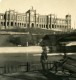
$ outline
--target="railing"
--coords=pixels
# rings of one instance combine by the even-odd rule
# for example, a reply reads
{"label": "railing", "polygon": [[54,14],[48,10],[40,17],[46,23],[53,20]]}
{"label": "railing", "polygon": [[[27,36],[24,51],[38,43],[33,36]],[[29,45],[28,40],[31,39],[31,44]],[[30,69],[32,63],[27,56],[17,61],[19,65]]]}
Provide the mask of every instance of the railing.
{"label": "railing", "polygon": [[[29,71],[27,72],[32,71],[37,71],[42,70],[42,67],[40,62],[36,62],[38,63],[27,63],[19,65],[6,65],[2,67],[0,67],[0,74],[15,73],[18,72],[25,72]],[[51,69],[51,68],[53,64],[52,62],[48,62],[46,63],[47,67],[45,68],[50,69]]]}
{"label": "railing", "polygon": [[[4,66],[0,67],[0,74],[8,74],[8,73],[30,72],[31,71],[31,72],[34,72],[34,71],[41,71],[41,70],[44,70],[42,69],[42,64],[40,62],[27,62],[27,63],[23,63],[23,64],[17,64],[17,65],[15,64],[15,65],[11,64],[10,65],[8,64],[8,65],[4,65]],[[76,70],[76,65],[73,65],[73,63],[72,64],[69,64],[67,63],[68,61],[65,62],[63,65],[63,66],[60,65],[59,67],[60,62],[58,62],[55,64],[55,62],[47,62],[47,63],[45,63],[46,66],[45,68],[47,70],[55,71],[56,70],[56,66],[57,66],[57,70],[61,70],[62,71],[63,67],[65,68],[65,70],[70,70],[70,71],[76,72],[76,71],[73,70]],[[57,64],[57,65],[56,64]],[[56,66],[55,66],[56,65]]]}

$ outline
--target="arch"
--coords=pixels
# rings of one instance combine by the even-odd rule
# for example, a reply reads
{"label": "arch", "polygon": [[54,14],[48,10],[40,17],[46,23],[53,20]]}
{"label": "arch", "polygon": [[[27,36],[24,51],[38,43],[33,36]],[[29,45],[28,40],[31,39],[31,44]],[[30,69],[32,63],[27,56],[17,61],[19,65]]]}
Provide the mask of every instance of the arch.
{"label": "arch", "polygon": [[38,28],[38,23],[37,26]]}
{"label": "arch", "polygon": [[11,22],[11,26],[13,26],[13,22]]}
{"label": "arch", "polygon": [[7,22],[7,26],[9,26],[9,22]]}
{"label": "arch", "polygon": [[51,25],[49,23],[49,28],[51,28]]}
{"label": "arch", "polygon": [[23,26],[24,26],[23,22],[22,25]]}
{"label": "arch", "polygon": [[45,25],[44,23],[44,27],[45,29]]}
{"label": "arch", "polygon": [[19,27],[19,22],[18,25]]}
{"label": "arch", "polygon": [[41,29],[41,25],[40,23],[40,27]]}
{"label": "arch", "polygon": [[15,27],[17,25],[16,21],[15,23]]}
{"label": "arch", "polygon": [[56,29],[56,24],[55,27]]}
{"label": "arch", "polygon": [[28,22],[27,27],[29,27],[29,23]]}
{"label": "arch", "polygon": [[48,26],[46,25],[47,30],[48,28]]}
{"label": "arch", "polygon": [[4,22],[1,22],[1,25],[4,26]]}
{"label": "arch", "polygon": [[32,22],[31,27],[34,27],[34,23],[33,24]]}
{"label": "arch", "polygon": [[26,24],[24,24],[24,27],[26,27]]}
{"label": "arch", "polygon": [[52,25],[52,28],[54,28],[54,25]]}
{"label": "arch", "polygon": [[21,27],[21,22],[20,25]]}
{"label": "arch", "polygon": [[43,29],[43,25],[42,23],[42,27]]}

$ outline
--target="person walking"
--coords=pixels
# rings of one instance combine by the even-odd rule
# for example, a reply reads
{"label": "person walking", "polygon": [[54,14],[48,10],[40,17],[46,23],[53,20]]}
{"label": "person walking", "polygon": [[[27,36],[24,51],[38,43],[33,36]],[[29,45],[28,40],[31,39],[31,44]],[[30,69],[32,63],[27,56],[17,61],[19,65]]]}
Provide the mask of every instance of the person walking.
{"label": "person walking", "polygon": [[43,49],[43,52],[41,54],[41,63],[43,71],[46,71],[47,69],[48,64],[47,63],[47,59],[48,55],[47,57],[48,50],[46,46],[41,48]]}

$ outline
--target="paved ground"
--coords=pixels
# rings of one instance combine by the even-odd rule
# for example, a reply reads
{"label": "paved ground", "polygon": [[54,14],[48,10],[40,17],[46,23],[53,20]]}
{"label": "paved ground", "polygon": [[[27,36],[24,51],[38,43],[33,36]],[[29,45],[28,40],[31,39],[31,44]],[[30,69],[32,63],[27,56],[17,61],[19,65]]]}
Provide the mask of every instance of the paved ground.
{"label": "paved ground", "polygon": [[42,74],[38,72],[27,72],[25,73],[18,73],[6,74],[0,76],[0,80],[47,80],[47,78]]}
{"label": "paved ground", "polygon": [[[16,73],[6,74],[0,75],[0,80],[66,80],[68,79],[63,79],[59,76],[57,76],[49,72],[43,73],[45,72],[27,72],[25,73]],[[71,78],[68,80],[76,80],[76,78]]]}

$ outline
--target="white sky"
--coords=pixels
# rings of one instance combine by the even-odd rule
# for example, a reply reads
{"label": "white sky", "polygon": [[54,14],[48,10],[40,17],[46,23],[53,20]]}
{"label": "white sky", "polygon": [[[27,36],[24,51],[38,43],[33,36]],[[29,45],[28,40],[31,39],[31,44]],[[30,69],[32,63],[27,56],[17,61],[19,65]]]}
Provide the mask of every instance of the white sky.
{"label": "white sky", "polygon": [[69,13],[70,15],[71,13],[72,21],[72,27],[76,27],[74,25],[75,22],[76,24],[76,17],[75,19],[76,15],[76,0],[0,0],[0,11],[1,13],[6,11],[7,10],[11,9],[15,9],[16,11],[24,13],[25,12],[29,9],[31,8],[31,6],[35,7],[33,8],[37,10],[37,13],[44,14],[48,14],[52,13],[57,15],[57,17],[58,17],[62,18],[60,17],[65,18],[65,15]]}

